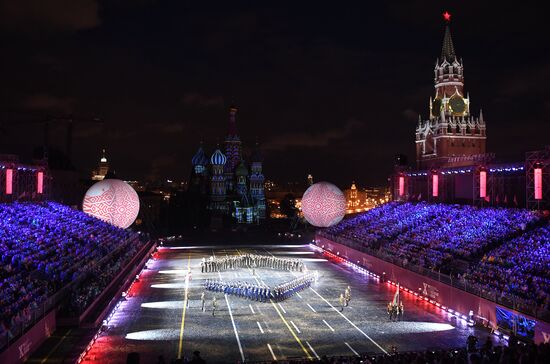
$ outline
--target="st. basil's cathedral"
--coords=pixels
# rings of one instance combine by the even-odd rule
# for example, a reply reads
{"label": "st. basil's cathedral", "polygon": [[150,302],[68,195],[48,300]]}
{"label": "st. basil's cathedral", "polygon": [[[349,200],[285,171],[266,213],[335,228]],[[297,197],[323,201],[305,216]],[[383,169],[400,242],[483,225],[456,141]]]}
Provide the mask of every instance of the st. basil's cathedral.
{"label": "st. basil's cathedral", "polygon": [[218,147],[209,157],[201,145],[191,160],[192,167],[189,189],[190,193],[201,195],[210,214],[210,226],[219,227],[230,218],[235,222],[241,224],[257,224],[266,219],[266,203],[264,191],[263,158],[257,143],[247,161],[244,159],[242,143],[237,131],[236,120],[237,108],[233,106],[229,108],[229,122],[228,131],[224,144],[224,151]]}

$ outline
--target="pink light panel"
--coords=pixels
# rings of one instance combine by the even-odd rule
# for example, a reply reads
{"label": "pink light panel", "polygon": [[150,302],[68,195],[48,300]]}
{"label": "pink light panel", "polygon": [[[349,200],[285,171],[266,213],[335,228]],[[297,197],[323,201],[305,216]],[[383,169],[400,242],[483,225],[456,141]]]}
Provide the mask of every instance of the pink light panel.
{"label": "pink light panel", "polygon": [[37,192],[38,194],[42,194],[43,192],[43,179],[44,175],[43,172],[38,172],[37,175]]}
{"label": "pink light panel", "polygon": [[404,189],[405,191],[404,184],[405,186],[404,176],[400,176],[399,179],[399,196],[403,196],[404,194]]}
{"label": "pink light panel", "polygon": [[432,177],[432,196],[434,197],[438,197],[438,176],[437,174],[433,174]]}
{"label": "pink light panel", "polygon": [[535,199],[538,200],[542,200],[542,168],[535,168],[534,173],[534,179],[535,195]]}
{"label": "pink light panel", "polygon": [[481,171],[480,174],[480,198],[485,198],[486,196],[486,189],[487,183],[486,185],[487,179],[487,172],[485,171]]}
{"label": "pink light panel", "polygon": [[7,195],[11,195],[13,192],[13,169],[6,169],[6,180],[5,191]]}

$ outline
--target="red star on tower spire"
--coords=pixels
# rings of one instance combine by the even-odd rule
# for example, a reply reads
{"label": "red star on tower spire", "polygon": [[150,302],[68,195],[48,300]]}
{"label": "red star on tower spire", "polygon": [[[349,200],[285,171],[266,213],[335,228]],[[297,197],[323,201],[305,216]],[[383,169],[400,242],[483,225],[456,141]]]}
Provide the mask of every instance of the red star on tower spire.
{"label": "red star on tower spire", "polygon": [[442,14],[444,19],[448,24],[450,22],[451,18],[451,14],[447,11],[446,11]]}

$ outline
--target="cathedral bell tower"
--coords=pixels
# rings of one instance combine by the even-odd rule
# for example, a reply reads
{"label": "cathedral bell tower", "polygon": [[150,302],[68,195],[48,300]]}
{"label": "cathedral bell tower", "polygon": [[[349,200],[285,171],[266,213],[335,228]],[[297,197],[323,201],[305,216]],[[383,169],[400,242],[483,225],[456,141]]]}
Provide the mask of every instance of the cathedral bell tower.
{"label": "cathedral bell tower", "polygon": [[235,171],[242,159],[241,140],[237,132],[236,119],[237,108],[234,106],[229,107],[229,122],[228,133],[225,140],[225,154],[227,158],[227,162],[224,168],[227,186],[226,187],[228,192],[234,192],[235,187],[233,183]]}
{"label": "cathedral bell tower", "polygon": [[422,120],[419,116],[419,120],[416,130],[416,148],[417,164],[419,169],[427,169],[470,165],[485,155],[486,145],[486,125],[480,110],[479,116],[475,118],[470,113],[470,96],[464,93],[464,69],[462,60],[457,57],[452,40],[450,28],[450,14],[445,11],[444,16],[446,23],[441,56],[436,61],[434,72],[434,79],[435,95],[429,99],[429,120]]}

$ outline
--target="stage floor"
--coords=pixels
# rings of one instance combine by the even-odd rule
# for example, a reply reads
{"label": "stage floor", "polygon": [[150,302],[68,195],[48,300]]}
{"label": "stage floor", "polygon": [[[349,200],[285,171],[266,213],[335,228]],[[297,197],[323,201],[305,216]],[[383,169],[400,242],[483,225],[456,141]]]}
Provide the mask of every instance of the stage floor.
{"label": "stage floor", "polygon": [[[281,246],[231,248],[221,246],[213,247],[184,247],[160,248],[157,260],[148,262],[148,268],[110,321],[108,330],[101,336],[90,351],[86,362],[107,364],[125,362],[128,352],[140,352],[141,362],[155,363],[160,354],[168,362],[177,357],[190,357],[196,349],[208,363],[262,361],[299,357],[317,358],[326,355],[352,355],[356,353],[388,353],[393,345],[400,351],[463,347],[469,334],[475,334],[483,343],[488,333],[474,328],[410,294],[402,292],[401,299],[404,304],[404,318],[397,322],[389,322],[386,312],[387,303],[394,297],[395,287],[379,283],[376,278],[358,273],[343,265],[330,262],[307,246]],[[257,269],[254,277],[251,270],[243,269],[218,273],[201,273],[200,262],[203,257],[236,255],[251,253],[303,259],[308,269],[319,271],[319,280],[311,287],[281,303],[263,303],[217,292],[218,310],[212,317],[212,302],[213,292],[205,291],[207,312],[202,312],[200,297],[205,279],[237,280],[255,283],[257,279],[271,285],[288,280],[299,273],[283,272],[267,269]],[[338,298],[350,284],[352,292],[351,305],[340,312]],[[186,289],[188,295],[189,307],[184,307]],[[185,277],[190,266],[191,280]]]}

